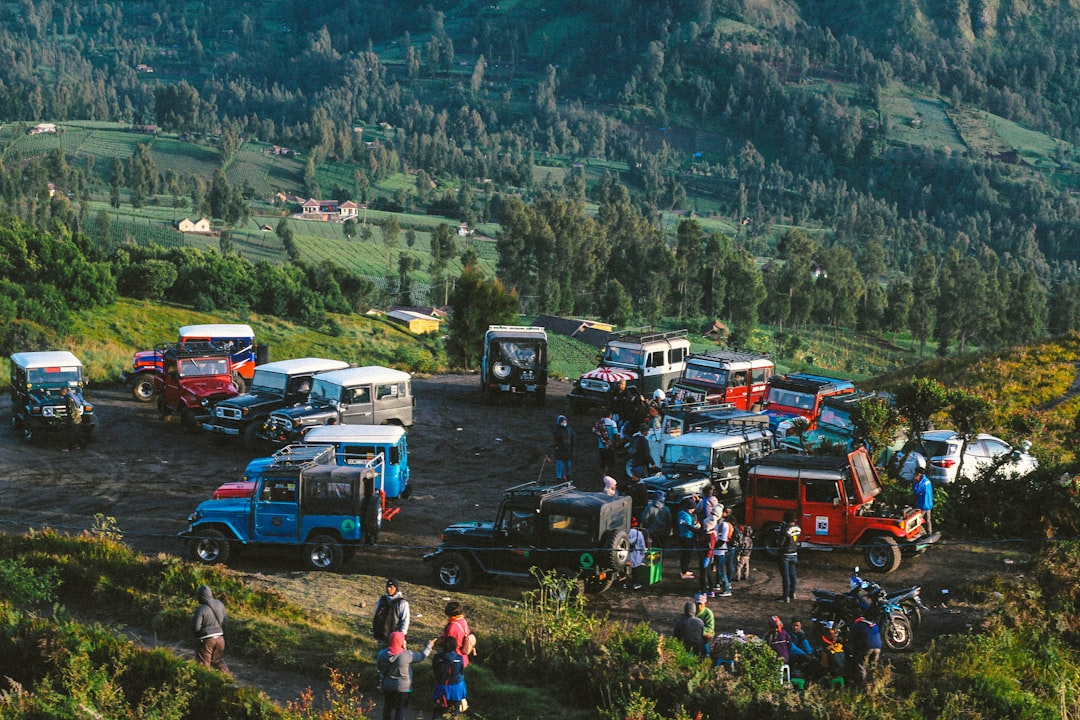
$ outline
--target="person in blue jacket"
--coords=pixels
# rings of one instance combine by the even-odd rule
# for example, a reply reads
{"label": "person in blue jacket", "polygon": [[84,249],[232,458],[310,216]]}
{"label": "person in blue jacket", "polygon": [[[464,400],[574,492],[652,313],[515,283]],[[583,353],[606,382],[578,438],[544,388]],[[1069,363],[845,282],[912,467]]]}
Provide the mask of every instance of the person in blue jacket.
{"label": "person in blue jacket", "polygon": [[864,617],[859,617],[854,622],[851,631],[851,647],[857,681],[862,685],[866,684],[868,672],[875,668],[879,659],[882,646],[880,631],[877,624]]}
{"label": "person in blue jacket", "polygon": [[934,503],[933,494],[933,487],[930,479],[926,476],[923,467],[916,468],[913,480],[913,490],[915,498],[916,507],[923,512],[926,529],[928,534],[933,534],[932,520],[931,516]]}

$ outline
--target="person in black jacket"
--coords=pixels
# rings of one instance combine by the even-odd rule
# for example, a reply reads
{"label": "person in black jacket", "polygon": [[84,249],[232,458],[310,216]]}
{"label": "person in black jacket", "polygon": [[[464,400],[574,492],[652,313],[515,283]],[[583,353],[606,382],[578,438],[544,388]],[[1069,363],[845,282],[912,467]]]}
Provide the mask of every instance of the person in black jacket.
{"label": "person in black jacket", "polygon": [[553,451],[552,456],[554,460],[556,480],[569,481],[572,467],[572,460],[575,448],[575,433],[568,423],[568,419],[563,415],[559,415],[552,433],[553,437]]}
{"label": "person in black jacket", "polygon": [[788,603],[796,599],[797,571],[798,550],[801,530],[794,512],[788,510],[784,517],[784,524],[779,531],[781,535],[779,546],[780,554],[778,560],[779,569],[782,580],[782,595],[777,601]]}
{"label": "person in black jacket", "polygon": [[193,630],[196,640],[196,660],[203,666],[216,669],[227,674],[231,674],[223,658],[225,645],[224,636],[224,628],[226,620],[226,612],[224,604],[213,596],[211,588],[202,584],[197,591],[198,604],[193,617]]}

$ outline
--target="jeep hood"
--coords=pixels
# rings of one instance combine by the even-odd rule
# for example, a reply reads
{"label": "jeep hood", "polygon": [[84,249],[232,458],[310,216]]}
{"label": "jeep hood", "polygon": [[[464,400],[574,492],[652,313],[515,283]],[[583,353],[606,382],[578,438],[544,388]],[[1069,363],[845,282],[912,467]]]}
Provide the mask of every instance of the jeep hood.
{"label": "jeep hood", "polygon": [[202,378],[186,378],[181,380],[183,391],[199,397],[210,397],[216,395],[233,396],[237,395],[237,389],[232,383],[231,379],[218,377],[204,377]]}
{"label": "jeep hood", "polygon": [[195,511],[200,520],[210,517],[233,515],[237,513],[246,513],[251,506],[250,494],[246,497],[224,497],[206,500],[199,503]]}
{"label": "jeep hood", "polygon": [[481,539],[489,539],[494,536],[494,522],[461,522],[447,527],[443,532],[443,544],[459,546],[470,544],[470,540]]}
{"label": "jeep hood", "polygon": [[286,408],[280,409],[274,412],[272,416],[279,417],[283,417],[293,421],[299,418],[309,419],[337,417],[337,412],[335,408],[327,403],[311,403],[299,404]]}
{"label": "jeep hood", "polygon": [[239,395],[228,399],[219,404],[220,406],[231,407],[240,409],[257,410],[265,406],[272,406],[281,403],[281,396],[260,392],[253,392],[242,395]]}

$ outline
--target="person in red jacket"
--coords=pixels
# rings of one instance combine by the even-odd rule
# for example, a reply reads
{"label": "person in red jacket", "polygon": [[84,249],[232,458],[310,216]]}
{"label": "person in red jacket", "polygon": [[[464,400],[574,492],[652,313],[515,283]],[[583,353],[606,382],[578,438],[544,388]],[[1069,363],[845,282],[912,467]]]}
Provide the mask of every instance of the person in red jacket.
{"label": "person in red jacket", "polygon": [[463,658],[463,667],[467,667],[469,663],[469,653],[466,647],[466,639],[471,633],[468,623],[464,615],[463,605],[458,601],[449,601],[445,607],[444,612],[447,618],[447,623],[440,637],[439,647],[442,647],[441,640],[447,637],[454,637],[457,641],[457,651]]}

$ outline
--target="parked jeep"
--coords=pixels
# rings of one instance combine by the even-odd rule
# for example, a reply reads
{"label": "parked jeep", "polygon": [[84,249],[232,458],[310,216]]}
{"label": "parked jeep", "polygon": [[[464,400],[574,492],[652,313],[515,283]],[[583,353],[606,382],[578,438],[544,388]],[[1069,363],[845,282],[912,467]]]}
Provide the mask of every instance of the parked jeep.
{"label": "parked jeep", "polygon": [[610,588],[617,579],[626,577],[630,550],[628,536],[631,525],[631,498],[579,491],[570,483],[547,485],[530,482],[507,489],[494,522],[465,522],[452,525],[443,532],[441,543],[435,551],[424,556],[424,561],[432,563],[435,584],[449,591],[464,591],[479,575],[529,577],[531,569],[554,570],[584,579],[586,591],[601,592]]}
{"label": "parked jeep", "polygon": [[740,503],[744,495],[742,479],[749,462],[771,452],[774,447],[773,436],[768,427],[768,417],[760,413],[729,412],[729,416],[716,422],[700,426],[691,432],[670,436],[663,441],[660,462],[661,474],[643,479],[650,490],[664,490],[669,505],[677,507],[685,497],[699,495],[706,485],[712,485],[719,501],[728,506]]}
{"label": "parked jeep", "polygon": [[209,419],[216,403],[239,394],[232,380],[231,362],[227,349],[210,343],[189,342],[159,346],[162,355],[164,372],[161,381],[162,387],[158,394],[158,412],[160,417],[165,419],[174,414],[179,414],[182,427],[192,433],[201,427],[202,422]]}
{"label": "parked jeep", "polygon": [[805,417],[809,422],[809,428],[813,429],[816,425],[822,401],[825,397],[854,393],[856,388],[852,382],[833,378],[803,373],[794,373],[787,375],[773,375],[768,381],[768,392],[764,406],[765,411],[770,417],[770,424],[774,431],[781,422],[797,417]]}
{"label": "parked jeep", "polygon": [[343,361],[318,358],[300,358],[274,362],[256,367],[249,392],[221,401],[214,408],[213,415],[201,425],[205,430],[218,434],[242,438],[245,448],[254,449],[257,439],[256,434],[272,411],[306,400],[311,389],[312,378],[319,373],[347,368],[349,364]]}
{"label": "parked jeep", "polygon": [[776,552],[785,513],[791,512],[801,521],[801,547],[826,550],[858,548],[863,551],[868,565],[877,571],[890,572],[900,568],[902,557],[922,553],[940,538],[938,533],[928,535],[922,511],[908,506],[901,507],[883,504],[876,499],[883,488],[866,448],[859,448],[846,456],[815,456],[776,452],[751,463],[748,472],[745,508],[746,520],[770,552]]}
{"label": "parked jeep", "polygon": [[411,387],[411,376],[405,372],[377,366],[366,366],[327,372],[314,377],[307,402],[274,411],[257,434],[260,438],[279,445],[300,441],[312,427],[331,424],[354,425],[368,425],[391,424],[407,427],[413,426],[414,399]]}
{"label": "parked jeep", "polygon": [[220,497],[201,502],[188,519],[189,527],[180,534],[186,540],[192,561],[207,564],[226,563],[235,548],[245,546],[294,547],[299,549],[306,564],[314,570],[336,570],[355,555],[368,530],[375,532],[377,528],[364,528],[365,513],[371,502],[378,502],[375,492],[377,473],[373,468],[344,466],[329,463],[329,447],[276,459],[267,465],[255,481],[253,493],[242,497]]}
{"label": "parked jeep", "polygon": [[311,428],[304,443],[288,445],[276,451],[272,456],[253,459],[246,467],[241,480],[227,482],[219,486],[212,497],[246,497],[253,493],[256,482],[267,467],[288,457],[299,458],[305,453],[311,454],[329,464],[370,467],[379,471],[376,488],[382,497],[383,519],[389,520],[400,511],[399,507],[386,505],[386,499],[407,498],[411,493],[407,438],[405,430],[398,426],[367,426],[331,425]]}
{"label": "parked jeep", "polygon": [[67,426],[67,403],[61,396],[61,390],[67,388],[76,401],[83,405],[82,430],[85,439],[93,432],[96,420],[93,405],[85,400],[83,389],[84,381],[82,362],[69,351],[17,352],[10,357],[10,393],[12,413],[12,429],[27,442],[36,439],[40,434],[65,430]]}
{"label": "parked jeep", "polygon": [[483,354],[480,371],[482,392],[490,403],[500,393],[532,395],[540,405],[545,403],[548,371],[547,338],[546,330],[541,327],[528,327],[491,325],[485,334]]}
{"label": "parked jeep", "polygon": [[[788,419],[780,422],[777,427],[777,441],[783,448],[798,451],[812,451],[825,445],[829,445],[849,451],[865,442],[865,438],[856,437],[852,413],[860,403],[888,400],[888,393],[855,391],[851,393],[822,397],[820,404],[818,418],[814,428],[806,431],[801,436],[794,431],[793,419]],[[880,449],[872,448],[872,453],[876,453]]]}
{"label": "parked jeep", "polygon": [[[228,350],[232,364],[233,382],[240,392],[244,392],[253,376],[256,365],[267,362],[267,347],[254,344],[254,330],[247,324],[202,324],[179,327],[177,342],[182,343],[191,342],[212,343]],[[131,387],[133,398],[141,402],[150,402],[162,386],[163,370],[163,356],[159,345],[153,350],[138,351],[133,355],[132,370],[124,373],[124,379]]]}
{"label": "parked jeep", "polygon": [[774,374],[774,364],[769,355],[736,350],[712,350],[706,353],[694,354],[687,357],[686,364],[681,376],[670,389],[671,400],[680,403],[727,403],[746,411],[761,406],[766,396],[768,379]]}
{"label": "parked jeep", "polygon": [[599,367],[574,380],[572,389],[568,396],[571,408],[575,412],[584,412],[590,408],[610,406],[618,389],[619,381],[625,380],[628,386],[634,386],[639,394],[648,396],[658,389],[666,390],[682,373],[690,347],[686,330],[664,332],[629,331],[613,335],[607,342]]}

